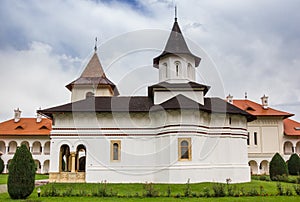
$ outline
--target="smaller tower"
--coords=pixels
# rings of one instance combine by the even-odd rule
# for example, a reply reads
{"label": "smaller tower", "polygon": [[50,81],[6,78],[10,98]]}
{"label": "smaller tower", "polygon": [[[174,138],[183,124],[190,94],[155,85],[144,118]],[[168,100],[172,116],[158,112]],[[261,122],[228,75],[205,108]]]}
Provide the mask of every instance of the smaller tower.
{"label": "smaller tower", "polygon": [[[94,51],[95,50],[93,55],[86,66],[80,77],[72,82],[66,86],[72,93],[71,97],[71,101],[73,102],[89,98],[96,96],[115,96],[119,95],[119,93],[115,84],[107,78],[105,74],[97,54],[97,46],[95,45]],[[97,38],[96,41],[97,43]]]}
{"label": "smaller tower", "polygon": [[268,109],[268,104],[269,106],[268,101],[268,96],[264,95],[263,96],[262,98],[261,96],[262,106],[264,109]]}

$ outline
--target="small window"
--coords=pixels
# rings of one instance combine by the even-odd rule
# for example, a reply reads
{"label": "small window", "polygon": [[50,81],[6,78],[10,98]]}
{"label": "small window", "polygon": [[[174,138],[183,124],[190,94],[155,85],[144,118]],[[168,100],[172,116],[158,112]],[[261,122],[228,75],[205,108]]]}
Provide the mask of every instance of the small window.
{"label": "small window", "polygon": [[113,140],[115,141],[111,141],[111,161],[120,161],[120,156],[121,152],[120,154],[121,148],[121,141],[117,140]]}
{"label": "small window", "polygon": [[250,141],[249,132],[247,134],[247,145],[250,145]]}
{"label": "small window", "polygon": [[232,120],[230,116],[229,118],[229,125],[233,124],[232,123]]}
{"label": "small window", "polygon": [[175,62],[175,66],[176,76],[179,77],[180,73],[180,62],[176,61],[178,62]]}
{"label": "small window", "polygon": [[254,132],[254,145],[257,145],[257,132]]}
{"label": "small window", "polygon": [[179,138],[178,141],[178,146],[179,160],[191,160],[191,139],[189,138]]}
{"label": "small window", "polygon": [[86,94],[86,98],[89,98],[94,97],[94,93],[92,92],[87,92]]}

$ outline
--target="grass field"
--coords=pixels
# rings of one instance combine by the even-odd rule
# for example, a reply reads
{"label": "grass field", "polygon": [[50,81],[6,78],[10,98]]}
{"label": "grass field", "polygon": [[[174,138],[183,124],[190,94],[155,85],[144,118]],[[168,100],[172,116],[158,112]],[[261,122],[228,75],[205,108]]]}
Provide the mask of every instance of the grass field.
{"label": "grass field", "polygon": [[[0,174],[0,184],[7,184],[7,182],[8,174]],[[40,180],[47,179],[50,177],[48,175],[36,174],[35,177],[36,180]]]}
{"label": "grass field", "polygon": [[[168,202],[175,201],[218,201],[222,202],[240,201],[287,201],[291,202],[296,201],[300,201],[300,196],[296,196],[293,186],[296,184],[280,182],[285,192],[288,188],[290,190],[293,196],[277,196],[278,193],[277,188],[277,182],[267,181],[253,180],[249,183],[233,184],[229,185],[237,195],[244,195],[239,197],[203,197],[203,194],[209,192],[210,196],[214,194],[213,189],[214,183],[181,184],[153,184],[152,191],[156,191],[160,197],[152,197],[154,198],[143,197],[147,191],[145,188],[145,184],[114,184],[104,183],[100,184],[82,183],[70,184],[72,183],[60,183],[50,184],[40,187],[41,189],[42,197],[38,198],[36,189],[26,201],[30,202],[47,201],[79,201],[83,202],[88,201],[119,201],[123,202],[140,201],[144,202],[159,201]],[[115,197],[97,197],[92,195],[104,187],[109,196],[112,192]],[[60,195],[59,197],[45,197],[44,193],[54,188],[56,193]],[[6,192],[0,195],[0,201],[19,201],[17,200],[11,200]],[[190,198],[183,196],[189,186],[190,194],[195,197]],[[252,192],[265,196],[247,196],[254,193]],[[37,175],[37,178],[42,179],[46,177],[43,175]],[[225,184],[225,191],[228,192],[227,185]],[[202,198],[198,198],[201,194]]]}

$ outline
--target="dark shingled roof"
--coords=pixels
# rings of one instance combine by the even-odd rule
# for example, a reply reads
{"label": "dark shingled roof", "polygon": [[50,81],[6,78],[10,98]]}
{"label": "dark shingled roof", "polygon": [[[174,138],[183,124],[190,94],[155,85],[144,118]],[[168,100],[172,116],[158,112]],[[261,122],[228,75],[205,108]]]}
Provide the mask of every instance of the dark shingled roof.
{"label": "dark shingled roof", "polygon": [[194,82],[182,83],[174,83],[162,82],[148,87],[148,96],[153,96],[153,90],[156,89],[156,90],[159,89],[165,91],[172,91],[178,89],[186,89],[192,91],[203,91],[205,96],[206,92],[207,93],[210,88],[210,86],[208,86]]}
{"label": "dark shingled roof", "polygon": [[195,61],[195,67],[199,66],[199,65],[201,58],[192,54],[188,47],[184,38],[182,34],[179,26],[177,21],[175,19],[172,30],[164,50],[160,55],[153,59],[153,66],[157,68],[158,68],[159,60],[163,57],[170,54],[176,55],[179,54],[186,54],[191,56],[194,57]]}
{"label": "dark shingled roof", "polygon": [[91,86],[89,85],[100,86],[110,86],[114,92],[114,95],[119,95],[119,93],[117,89],[115,84],[107,78],[105,74],[99,59],[96,52],[95,52],[90,60],[79,78],[71,82],[70,84],[66,85],[66,89],[67,87],[71,92],[73,88],[73,87],[77,85],[79,86],[86,85]]}
{"label": "dark shingled roof", "polygon": [[154,105],[152,99],[146,96],[126,97],[91,97],[80,101],[42,110],[38,110],[38,113],[41,113],[51,117],[53,113],[74,112],[145,112],[163,110],[163,109],[168,110],[184,109],[205,111],[211,113],[219,113],[236,114],[245,116],[249,122],[250,121],[257,119],[250,114],[234,106],[219,98],[204,98],[204,106],[182,95],[178,95],[170,99],[164,102],[159,105]]}

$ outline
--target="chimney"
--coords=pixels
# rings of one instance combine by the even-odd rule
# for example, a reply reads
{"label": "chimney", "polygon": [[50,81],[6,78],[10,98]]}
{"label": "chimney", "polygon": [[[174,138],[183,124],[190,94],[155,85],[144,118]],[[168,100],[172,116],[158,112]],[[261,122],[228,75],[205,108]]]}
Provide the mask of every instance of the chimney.
{"label": "chimney", "polygon": [[37,112],[36,122],[39,123],[42,121],[42,115],[41,115],[38,113]]}
{"label": "chimney", "polygon": [[262,98],[261,96],[262,103],[262,107],[265,109],[268,109],[268,97],[265,95],[264,94]]}
{"label": "chimney", "polygon": [[229,94],[226,98],[227,102],[231,104],[233,104],[233,96]]}
{"label": "chimney", "polygon": [[19,108],[15,110],[14,111],[14,121],[15,123],[20,121],[21,114],[21,110],[20,112]]}
{"label": "chimney", "polygon": [[[37,112],[36,119],[36,123],[40,123],[42,120],[42,115]],[[41,108],[38,109],[41,110]]]}

